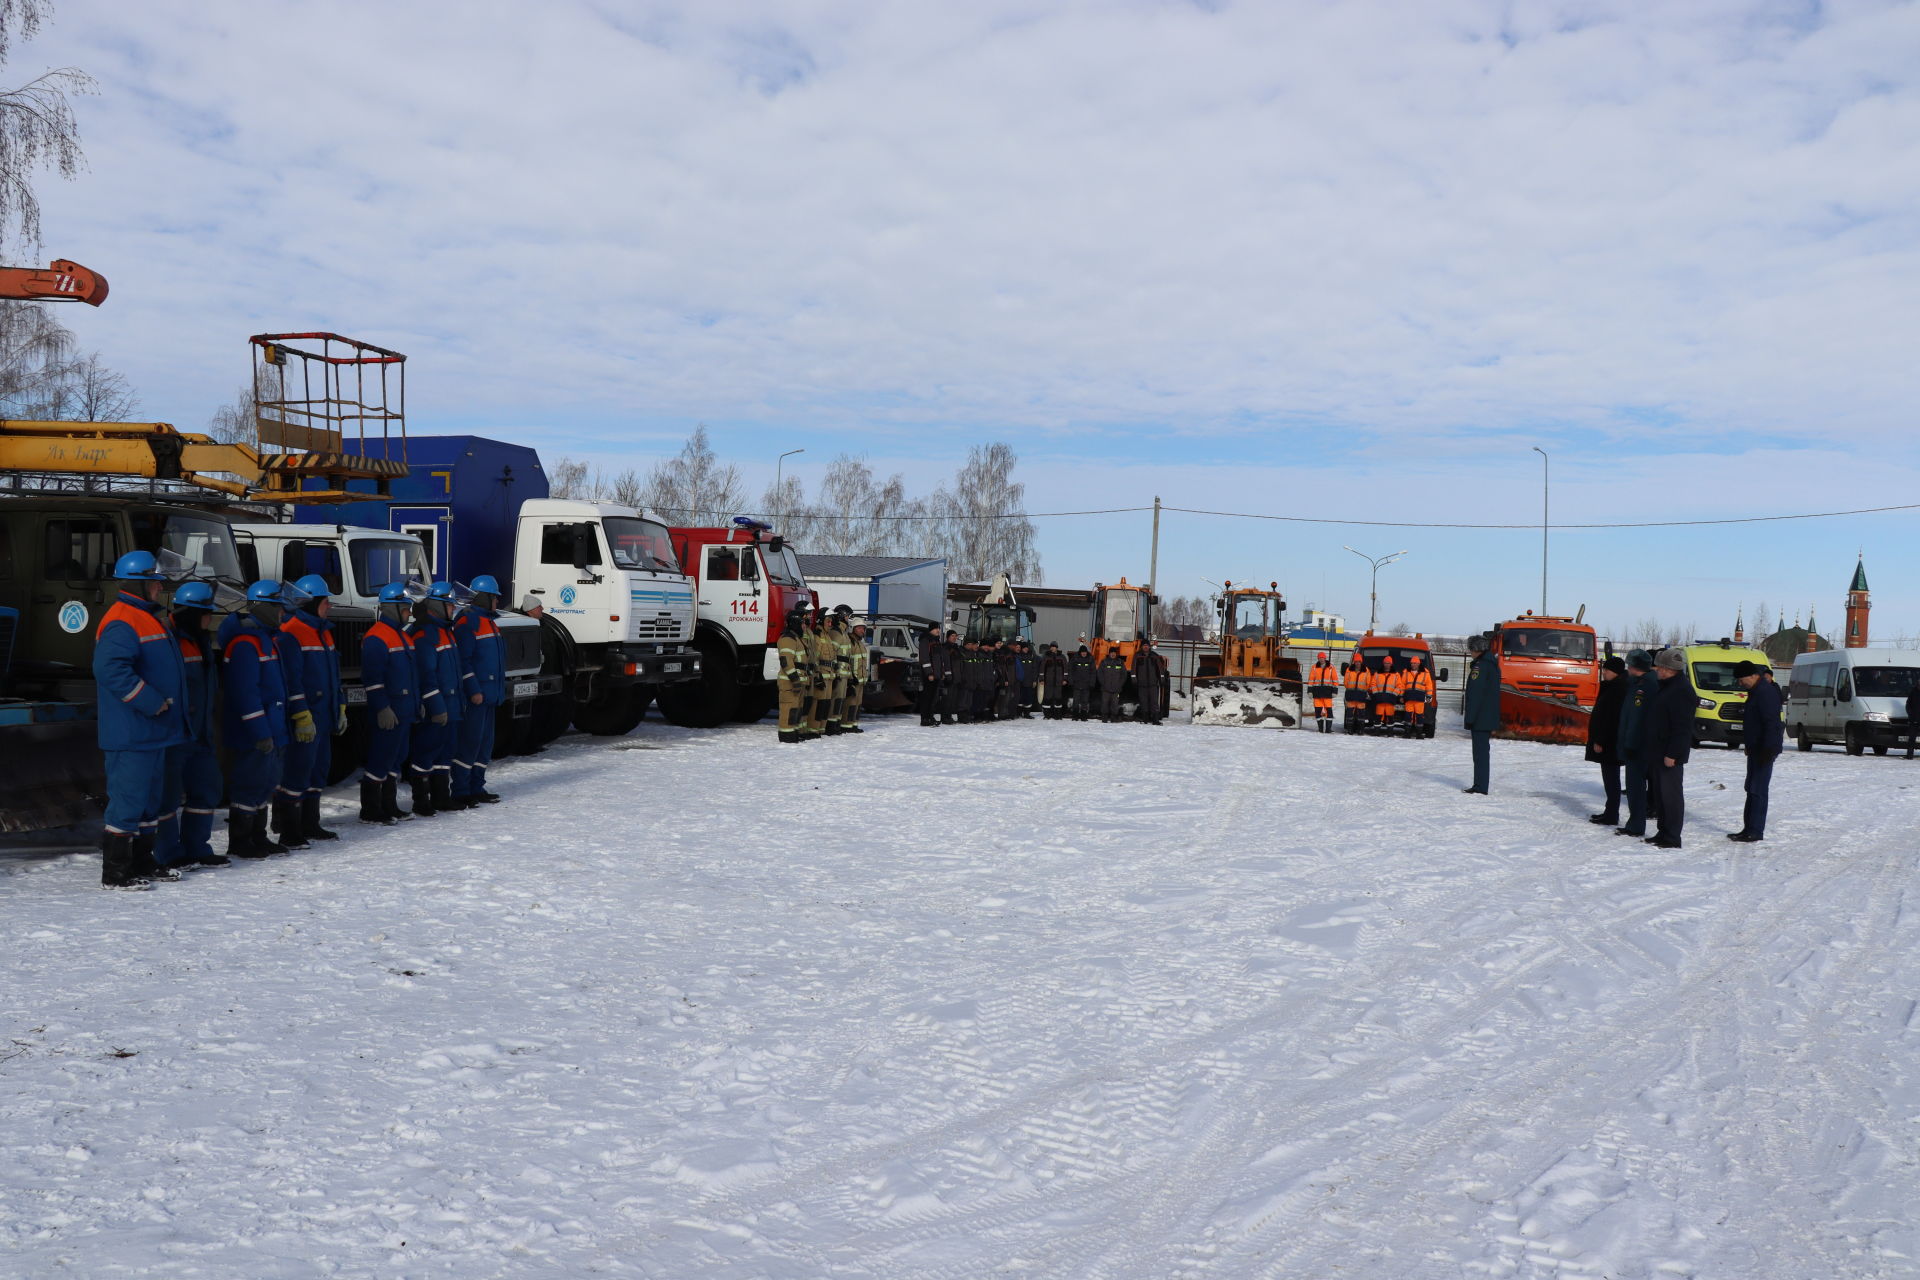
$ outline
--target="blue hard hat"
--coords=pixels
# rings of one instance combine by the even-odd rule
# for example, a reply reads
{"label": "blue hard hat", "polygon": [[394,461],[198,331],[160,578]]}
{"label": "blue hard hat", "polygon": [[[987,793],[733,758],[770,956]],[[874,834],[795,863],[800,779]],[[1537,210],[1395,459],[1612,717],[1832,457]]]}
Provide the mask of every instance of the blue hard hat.
{"label": "blue hard hat", "polygon": [[431,585],[427,598],[439,600],[452,600],[454,596],[453,586],[448,582],[444,581],[436,581]]}
{"label": "blue hard hat", "polygon": [[246,600],[250,603],[268,603],[281,604],[281,583],[270,580],[259,580],[247,587]]}
{"label": "blue hard hat", "polygon": [[122,554],[115,563],[113,576],[116,580],[131,581],[165,581],[164,576],[158,571],[156,558],[153,553],[141,549]]}
{"label": "blue hard hat", "polygon": [[475,577],[468,586],[473,593],[485,593],[497,596],[501,594],[501,589],[496,579],[491,575],[482,574]]}
{"label": "blue hard hat", "polygon": [[408,604],[411,600],[406,583],[388,583],[380,589],[378,598],[381,604],[393,603]]}
{"label": "blue hard hat", "polygon": [[293,584],[296,590],[306,595],[309,599],[316,600],[329,596],[330,592],[328,583],[320,574],[309,574],[299,579]]}
{"label": "blue hard hat", "polygon": [[214,591],[212,585],[204,581],[193,580],[183,583],[173,592],[172,603],[178,607],[211,608],[214,600]]}

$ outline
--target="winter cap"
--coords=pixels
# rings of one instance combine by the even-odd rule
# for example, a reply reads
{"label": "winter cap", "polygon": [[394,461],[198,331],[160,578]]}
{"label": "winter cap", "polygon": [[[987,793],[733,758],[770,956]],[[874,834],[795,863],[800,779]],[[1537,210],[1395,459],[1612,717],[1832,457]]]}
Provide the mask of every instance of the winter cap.
{"label": "winter cap", "polygon": [[1631,667],[1643,670],[1651,670],[1653,665],[1652,658],[1645,649],[1634,649],[1628,654],[1627,663]]}
{"label": "winter cap", "polygon": [[1603,665],[1605,669],[1616,674],[1624,674],[1627,668],[1627,662],[1616,654],[1607,656]]}
{"label": "winter cap", "polygon": [[1670,648],[1662,651],[1655,661],[1656,666],[1661,669],[1676,671],[1683,671],[1685,667],[1685,655],[1679,648]]}
{"label": "winter cap", "polygon": [[1770,668],[1752,662],[1748,660],[1743,660],[1735,664],[1734,673],[1736,679],[1759,675],[1767,672]]}

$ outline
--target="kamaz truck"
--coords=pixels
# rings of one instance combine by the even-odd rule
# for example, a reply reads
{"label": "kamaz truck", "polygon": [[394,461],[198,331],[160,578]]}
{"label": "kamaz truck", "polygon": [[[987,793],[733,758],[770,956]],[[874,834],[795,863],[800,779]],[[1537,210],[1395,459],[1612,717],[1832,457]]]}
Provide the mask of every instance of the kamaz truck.
{"label": "kamaz truck", "polygon": [[776,647],[788,614],[795,606],[817,607],[817,598],[803,577],[793,550],[765,523],[737,516],[731,526],[671,528],[673,550],[697,586],[698,620],[694,641],[701,659],[701,678],[661,689],[660,710],[671,722],[688,727],[711,727],[729,722],[754,723],[773,707],[779,663]]}
{"label": "kamaz truck", "polygon": [[537,451],[475,435],[410,437],[407,474],[390,481],[390,495],[323,511],[299,510],[302,523],[340,522],[412,535],[420,540],[434,579],[463,582],[487,573],[501,581],[504,601],[538,613],[541,627],[541,683],[529,733],[542,742],[569,723],[587,733],[618,735],[632,730],[656,694],[673,685],[701,679],[701,654],[692,645],[695,615],[693,586],[679,565],[665,525],[628,506],[552,499]]}

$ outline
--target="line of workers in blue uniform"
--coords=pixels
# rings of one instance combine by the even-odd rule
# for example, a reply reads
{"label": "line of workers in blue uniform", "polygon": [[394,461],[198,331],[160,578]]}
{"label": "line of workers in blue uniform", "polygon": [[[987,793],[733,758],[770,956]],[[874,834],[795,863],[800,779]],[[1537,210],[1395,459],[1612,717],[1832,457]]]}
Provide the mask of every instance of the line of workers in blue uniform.
{"label": "line of workers in blue uniform", "polygon": [[[98,730],[108,778],[101,883],[110,888],[145,888],[187,870],[227,865],[231,858],[264,858],[339,837],[321,824],[320,801],[332,764],[331,738],[347,731],[340,658],[333,639],[327,581],[315,574],[290,583],[260,580],[241,594],[194,578],[174,584],[148,551],[121,555],[114,572],[120,591],[96,629],[93,669],[98,689]],[[360,785],[360,821],[381,825],[499,800],[485,788],[496,713],[505,693],[505,653],[494,618],[500,587],[482,574],[462,600],[450,583],[434,582],[418,601],[402,582],[381,588],[378,619],[363,640],[360,664],[369,720],[366,765]],[[213,819],[225,793],[229,834],[224,855],[211,848]],[[411,783],[413,811],[401,810],[397,790],[404,773]]]}

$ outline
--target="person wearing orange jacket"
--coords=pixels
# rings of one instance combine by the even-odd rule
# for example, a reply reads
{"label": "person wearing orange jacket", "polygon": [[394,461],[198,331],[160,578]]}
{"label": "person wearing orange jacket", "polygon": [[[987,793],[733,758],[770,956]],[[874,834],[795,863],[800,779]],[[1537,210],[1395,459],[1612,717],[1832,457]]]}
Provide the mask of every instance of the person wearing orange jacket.
{"label": "person wearing orange jacket", "polygon": [[1394,668],[1392,655],[1387,655],[1382,658],[1381,670],[1376,674],[1372,686],[1375,725],[1390,732],[1395,725],[1404,684],[1404,675]]}
{"label": "person wearing orange jacket", "polygon": [[1403,696],[1408,737],[1424,737],[1430,734],[1428,713],[1435,696],[1435,686],[1432,673],[1417,654],[1410,658],[1410,669],[1404,674]]}
{"label": "person wearing orange jacket", "polygon": [[1356,649],[1351,655],[1350,661],[1341,671],[1345,692],[1345,733],[1358,733],[1364,728],[1369,700],[1372,673],[1367,669],[1361,656]]}
{"label": "person wearing orange jacket", "polygon": [[1323,651],[1317,657],[1310,670],[1307,682],[1307,690],[1312,702],[1313,713],[1317,731],[1321,733],[1331,733],[1334,698],[1339,685],[1339,677],[1327,654]]}

